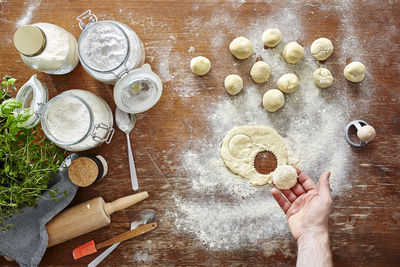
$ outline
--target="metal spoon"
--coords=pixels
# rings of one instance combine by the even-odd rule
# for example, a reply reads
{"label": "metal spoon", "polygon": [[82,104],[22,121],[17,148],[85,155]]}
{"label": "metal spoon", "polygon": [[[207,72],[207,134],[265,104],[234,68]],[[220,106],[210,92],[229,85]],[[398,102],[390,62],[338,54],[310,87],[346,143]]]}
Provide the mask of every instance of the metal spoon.
{"label": "metal spoon", "polygon": [[[139,212],[131,218],[131,230],[139,226],[140,225],[147,224],[155,221],[156,217],[156,213],[155,211],[151,209],[147,209]],[[91,262],[89,263],[88,267],[95,267],[103,261],[111,252],[117,248],[120,243],[116,243],[110,247],[97,257]]]}
{"label": "metal spoon", "polygon": [[136,171],[132,151],[129,135],[129,134],[134,127],[136,122],[136,120],[133,114],[129,114],[123,111],[118,108],[116,108],[115,116],[116,120],[116,123],[119,129],[126,133],[128,148],[128,153],[130,172],[131,182],[133,191],[137,191],[139,189],[138,184]]}

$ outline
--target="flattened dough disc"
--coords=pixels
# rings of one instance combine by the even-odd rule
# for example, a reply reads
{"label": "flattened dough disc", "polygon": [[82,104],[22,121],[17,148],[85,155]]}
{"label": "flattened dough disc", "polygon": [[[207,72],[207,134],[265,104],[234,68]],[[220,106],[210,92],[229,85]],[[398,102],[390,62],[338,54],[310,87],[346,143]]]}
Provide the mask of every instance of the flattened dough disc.
{"label": "flattened dough disc", "polygon": [[287,164],[288,158],[286,146],[283,139],[274,129],[264,126],[238,126],[227,133],[223,141],[220,153],[223,160],[228,169],[234,173],[239,175],[248,180],[254,185],[263,185],[272,183],[272,172],[268,174],[262,174],[257,171],[254,166],[255,158],[259,152],[268,151],[274,154],[277,160],[277,166]]}

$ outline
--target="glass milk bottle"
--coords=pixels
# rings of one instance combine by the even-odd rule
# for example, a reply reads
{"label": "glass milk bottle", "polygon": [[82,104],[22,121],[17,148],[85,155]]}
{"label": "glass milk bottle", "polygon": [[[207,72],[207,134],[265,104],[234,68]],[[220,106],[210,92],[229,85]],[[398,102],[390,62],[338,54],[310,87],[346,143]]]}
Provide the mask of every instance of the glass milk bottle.
{"label": "glass milk bottle", "polygon": [[16,31],[14,35],[14,45],[19,52],[24,63],[30,67],[36,70],[50,74],[65,74],[71,72],[77,65],[79,61],[77,45],[77,41],[73,35],[62,28],[56,25],[48,23],[37,23],[35,24],[23,26]]}
{"label": "glass milk bottle", "polygon": [[77,18],[82,32],[78,42],[78,52],[81,63],[85,70],[94,78],[104,83],[113,84],[129,71],[140,67],[144,64],[145,56],[145,52],[143,44],[135,32],[131,28],[126,25],[116,21],[97,21],[97,17],[91,13],[91,10],[87,10]]}

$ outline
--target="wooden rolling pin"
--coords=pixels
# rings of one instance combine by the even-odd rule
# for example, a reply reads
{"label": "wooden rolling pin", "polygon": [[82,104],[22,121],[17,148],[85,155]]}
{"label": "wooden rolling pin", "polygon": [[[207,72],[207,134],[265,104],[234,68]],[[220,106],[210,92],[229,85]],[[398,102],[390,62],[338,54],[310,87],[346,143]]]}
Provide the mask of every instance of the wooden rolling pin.
{"label": "wooden rolling pin", "polygon": [[126,208],[148,198],[148,192],[142,192],[121,198],[109,203],[107,203],[100,197],[95,198],[72,207],[60,213],[51,220],[46,226],[49,238],[48,247],[56,245],[76,237],[98,229],[111,223],[110,215],[115,212]]}

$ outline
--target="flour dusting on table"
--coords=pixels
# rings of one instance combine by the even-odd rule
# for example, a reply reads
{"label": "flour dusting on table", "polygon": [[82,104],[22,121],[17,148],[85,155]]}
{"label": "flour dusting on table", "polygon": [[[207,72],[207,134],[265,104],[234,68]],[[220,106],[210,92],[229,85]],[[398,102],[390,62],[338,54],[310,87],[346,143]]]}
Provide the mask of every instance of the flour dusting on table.
{"label": "flour dusting on table", "polygon": [[32,17],[34,13],[39,7],[41,3],[41,0],[31,0],[26,3],[27,8],[26,9],[19,19],[18,19],[16,23],[16,27],[19,28],[25,25],[27,25],[31,23]]}
{"label": "flour dusting on table", "polygon": [[[270,255],[276,252],[274,248],[266,249],[265,244],[272,242],[275,247],[287,247],[291,239],[289,230],[285,216],[270,194],[272,186],[254,187],[245,180],[230,172],[224,165],[219,152],[222,141],[227,132],[236,126],[243,125],[265,125],[273,128],[285,139],[290,155],[290,162],[297,165],[316,181],[323,171],[332,171],[331,186],[335,197],[351,187],[347,177],[350,170],[349,162],[351,150],[344,137],[344,129],[347,123],[354,119],[354,107],[350,99],[351,92],[348,84],[343,77],[342,70],[346,64],[345,59],[350,52],[361,61],[363,55],[358,53],[361,46],[356,38],[346,37],[341,44],[333,40],[335,47],[334,53],[341,54],[339,63],[326,61],[325,66],[333,70],[335,82],[331,87],[324,89],[316,88],[311,75],[321,64],[313,58],[309,51],[309,45],[305,47],[305,56],[297,65],[286,64],[281,55],[284,45],[291,41],[310,42],[314,40],[304,40],[303,18],[299,17],[295,9],[285,7],[271,12],[268,16],[261,15],[251,20],[244,35],[253,42],[255,48],[252,59],[242,61],[227,67],[244,77],[249,73],[243,72],[244,66],[249,70],[256,59],[264,59],[271,67],[272,73],[269,81],[261,86],[247,81],[243,90],[238,96],[231,96],[223,93],[211,103],[204,103],[209,128],[196,130],[206,133],[202,140],[193,140],[182,155],[182,168],[193,186],[188,194],[175,193],[174,198],[176,210],[167,213],[172,219],[178,232],[190,233],[210,249],[227,250],[259,245],[264,248],[264,254]],[[263,94],[269,89],[276,88],[276,82],[284,73],[294,73],[300,78],[300,88],[292,94],[285,94],[285,106],[275,113],[269,113],[264,110],[261,103]],[[223,24],[217,30],[220,35],[212,40],[213,49],[219,49],[229,42],[225,30],[234,32],[234,15],[228,12],[213,14],[211,22],[217,17],[222,21],[231,21],[230,25]],[[279,28],[283,36],[282,42],[276,48],[264,50],[261,40],[261,34],[268,28]],[[368,97],[372,93],[371,76],[367,78],[360,86],[359,100],[363,102],[363,107],[358,107],[360,113],[368,108]],[[343,28],[349,27],[343,34],[356,34],[352,20],[347,18],[352,14],[344,12],[341,16],[341,24]],[[340,7],[335,6],[336,12],[340,12]]]}

